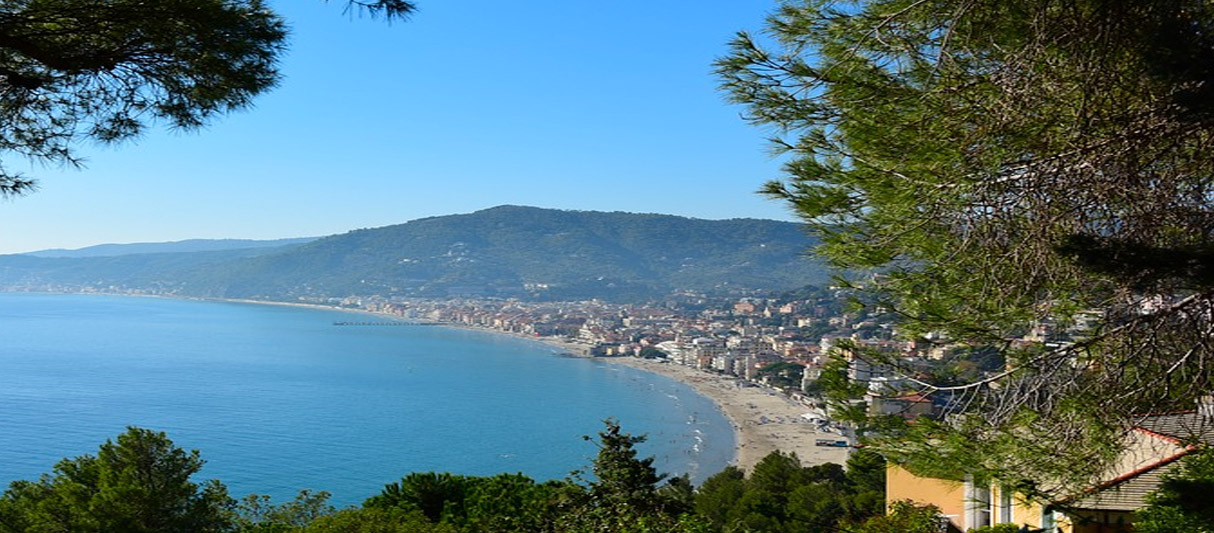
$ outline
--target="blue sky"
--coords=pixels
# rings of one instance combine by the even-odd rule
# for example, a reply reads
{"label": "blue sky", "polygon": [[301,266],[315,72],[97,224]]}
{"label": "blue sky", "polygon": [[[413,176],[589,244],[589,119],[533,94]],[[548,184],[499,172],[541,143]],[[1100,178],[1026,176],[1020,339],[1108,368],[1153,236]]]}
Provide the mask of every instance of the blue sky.
{"label": "blue sky", "polygon": [[[40,180],[39,192],[0,203],[0,254],[106,243],[166,241],[194,238],[272,238],[324,235],[509,204],[568,209],[665,213],[711,219],[746,217],[792,220],[785,206],[753,193],[767,180],[779,176],[779,162],[768,157],[764,132],[745,123],[717,89],[711,64],[738,30],[758,30],[775,1],[548,1],[419,0],[421,10],[410,22],[390,24],[342,15],[342,1],[282,0],[270,2],[292,27],[291,47],[282,65],[283,83],[249,110],[220,118],[201,131],[185,133],[159,129],[118,147],[81,146],[88,167],[80,171],[32,166],[26,172]],[[17,170],[22,162],[8,158],[5,164]]]}

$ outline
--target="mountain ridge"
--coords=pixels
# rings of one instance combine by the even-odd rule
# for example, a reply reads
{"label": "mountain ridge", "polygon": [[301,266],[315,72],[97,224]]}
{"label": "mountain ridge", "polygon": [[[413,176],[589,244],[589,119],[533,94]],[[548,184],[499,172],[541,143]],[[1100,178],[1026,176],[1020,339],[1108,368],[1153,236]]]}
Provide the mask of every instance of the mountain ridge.
{"label": "mountain ridge", "polygon": [[18,255],[48,258],[68,258],[109,257],[125,255],[160,253],[181,253],[278,247],[309,242],[320,237],[303,237],[262,240],[248,239],[188,239],[176,241],[123,243],[107,243],[72,249],[57,248],[27,252]]}
{"label": "mountain ridge", "polygon": [[103,258],[38,258],[44,263],[22,263],[0,255],[0,287],[12,290],[40,285],[151,292],[187,296],[288,300],[369,295],[434,298],[463,296],[574,299],[643,300],[682,290],[722,293],[788,289],[828,280],[826,269],[803,254],[814,242],[796,223],[756,219],[703,220],[664,214],[561,210],[505,205],[469,213],[422,218],[391,226],[355,230],[291,245],[262,249],[132,255]]}

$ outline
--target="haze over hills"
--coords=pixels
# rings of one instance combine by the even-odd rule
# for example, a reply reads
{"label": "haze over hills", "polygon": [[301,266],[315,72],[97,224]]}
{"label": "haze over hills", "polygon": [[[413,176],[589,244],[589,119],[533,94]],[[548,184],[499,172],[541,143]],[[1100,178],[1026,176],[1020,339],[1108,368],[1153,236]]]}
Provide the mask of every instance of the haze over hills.
{"label": "haze over hills", "polygon": [[644,301],[682,290],[723,294],[788,289],[829,280],[827,270],[804,254],[813,241],[794,223],[752,219],[702,220],[667,215],[555,210],[514,206],[502,206],[467,214],[426,218],[388,227],[364,229],[304,242],[265,247],[183,252],[140,253],[102,257],[38,257],[27,255],[0,256],[0,290],[93,290],[141,292],[184,296],[284,300],[373,295],[419,297],[481,296],[561,300],[593,298],[620,301]]}
{"label": "haze over hills", "polygon": [[139,254],[197,252],[281,247],[309,242],[318,239],[316,237],[264,240],[230,239],[193,239],[171,242],[114,244],[104,244],[75,249],[50,249],[26,253],[21,255],[52,258],[106,257]]}

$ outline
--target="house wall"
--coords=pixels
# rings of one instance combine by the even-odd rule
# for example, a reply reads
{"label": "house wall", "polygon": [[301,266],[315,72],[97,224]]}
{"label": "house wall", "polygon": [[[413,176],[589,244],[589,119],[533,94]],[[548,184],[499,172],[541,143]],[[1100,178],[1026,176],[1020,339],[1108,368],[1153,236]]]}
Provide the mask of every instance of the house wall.
{"label": "house wall", "polygon": [[947,517],[954,527],[962,531],[967,529],[964,518],[966,509],[965,502],[965,487],[963,482],[919,477],[896,465],[891,463],[887,468],[886,481],[886,502],[892,502],[908,500],[921,505],[929,504],[938,507],[943,515]]}
{"label": "house wall", "polygon": [[1044,511],[1044,507],[1037,503],[1027,501],[1017,495],[1013,499],[1012,523],[1019,525],[1026,525],[1032,528],[1038,528],[1043,526],[1042,521],[1042,516]]}
{"label": "house wall", "polygon": [[[972,496],[976,491],[965,482],[919,477],[892,463],[887,469],[887,504],[896,501],[909,500],[918,504],[935,505],[957,530],[963,531],[983,525],[1010,523],[1027,526],[1033,529],[1042,527],[1042,506],[1013,494],[1010,500],[1010,522],[1006,513],[1001,511],[1004,502],[1000,486],[990,487],[989,502],[989,513],[977,513]],[[1067,524],[1056,533],[1124,533],[1118,530],[1100,530],[1074,529]]]}

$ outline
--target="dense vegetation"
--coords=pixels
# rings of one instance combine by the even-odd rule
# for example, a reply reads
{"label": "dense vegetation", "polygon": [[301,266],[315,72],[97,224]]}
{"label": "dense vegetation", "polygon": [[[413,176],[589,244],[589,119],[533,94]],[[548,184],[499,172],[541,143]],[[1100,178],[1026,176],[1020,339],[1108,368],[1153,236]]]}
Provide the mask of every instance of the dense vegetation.
{"label": "dense vegetation", "polygon": [[664,215],[567,211],[505,206],[469,214],[428,218],[390,227],[359,230],[292,247],[183,253],[142,254],[100,258],[60,258],[0,257],[0,275],[4,288],[74,288],[136,290],[188,296],[295,300],[300,297],[393,296],[439,297],[456,296],[506,296],[552,300],[602,299],[616,301],[648,300],[681,289],[723,293],[756,290],[785,290],[828,279],[824,268],[802,256],[812,241],[793,223],[746,219],[711,221]]}
{"label": "dense vegetation", "polygon": [[1214,451],[1208,449],[1182,457],[1178,468],[1165,474],[1159,487],[1148,499],[1148,505],[1136,513],[1135,531],[1142,533],[1214,533],[1214,507],[1211,503],[1211,496],[1214,492]]}
{"label": "dense vegetation", "polygon": [[328,532],[407,533],[512,532],[764,532],[865,531],[863,521],[883,513],[885,461],[862,449],[851,456],[846,469],[836,463],[803,468],[796,457],[775,452],[763,459],[749,476],[731,466],[695,489],[685,477],[666,479],[652,468],[653,458],[639,458],[634,446],[645,439],[622,432],[619,425],[609,420],[595,442],[600,449],[589,473],[576,473],[567,479],[538,482],[518,473],[478,477],[433,473],[410,473],[355,508],[337,509],[327,503],[327,493],[303,491],[292,501],[276,504],[257,494],[236,502],[219,481],[191,482],[203,463],[197,451],[181,451],[163,434],[135,427],[101,446],[97,454],[59,461],[53,472],[36,481],[15,481],[0,498],[0,533],[118,531],[133,533],[243,532],[247,533]]}
{"label": "dense vegetation", "polygon": [[[1140,414],[1188,409],[1214,386],[1214,327],[1209,309],[1214,308],[1214,158],[1209,157],[1214,125],[1214,7],[1206,0],[792,0],[780,3],[760,38],[741,33],[718,66],[723,87],[753,122],[775,131],[774,148],[787,156],[783,177],[767,185],[765,193],[788,203],[821,240],[817,252],[853,274],[861,303],[896,312],[905,335],[994,350],[1006,371],[956,382],[921,382],[921,392],[956,395],[945,424],[917,424],[890,435],[883,450],[923,472],[988,475],[1059,496],[1093,483],[1119,454],[1119,436]],[[1075,343],[1018,342],[1028,328],[1045,323],[1078,330]]]}

